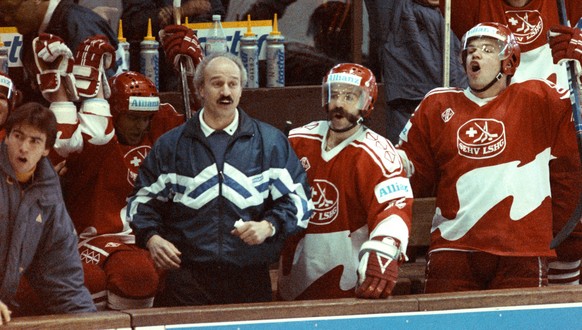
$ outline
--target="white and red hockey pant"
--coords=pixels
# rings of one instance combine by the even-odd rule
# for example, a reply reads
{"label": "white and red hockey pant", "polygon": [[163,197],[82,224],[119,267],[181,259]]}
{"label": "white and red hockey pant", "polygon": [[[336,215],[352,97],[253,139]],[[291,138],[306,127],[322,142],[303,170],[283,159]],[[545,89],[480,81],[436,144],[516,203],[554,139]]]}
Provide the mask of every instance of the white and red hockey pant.
{"label": "white and red hockey pant", "polygon": [[124,244],[114,237],[98,237],[82,244],[79,248],[84,270],[85,284],[92,295],[95,304],[99,310],[111,309],[115,310],[126,309],[144,308],[153,306],[153,300],[159,286],[159,276],[149,252],[131,244]]}

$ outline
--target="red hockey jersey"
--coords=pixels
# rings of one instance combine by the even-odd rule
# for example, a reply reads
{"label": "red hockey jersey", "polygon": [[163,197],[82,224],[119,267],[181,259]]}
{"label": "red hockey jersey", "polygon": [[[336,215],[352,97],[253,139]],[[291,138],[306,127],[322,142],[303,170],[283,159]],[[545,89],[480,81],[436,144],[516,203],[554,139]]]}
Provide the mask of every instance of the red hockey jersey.
{"label": "red hockey jersey", "polygon": [[[152,118],[150,131],[139,146],[130,146],[119,143],[112,125],[112,118],[102,113],[93,113],[81,110],[76,117],[69,113],[69,117],[62,113],[57,114],[59,132],[55,148],[59,155],[66,158],[67,172],[63,178],[63,192],[68,210],[78,233],[82,239],[107,234],[126,235],[125,243],[133,243],[133,236],[125,215],[126,198],[131,193],[140,165],[149,152],[156,139],[166,131],[184,122],[184,117],[176,112],[170,104],[160,104],[160,108]],[[71,120],[71,115],[78,120]]]}
{"label": "red hockey jersey", "polygon": [[[547,39],[547,34],[551,26],[559,24],[558,10],[556,0],[532,0],[522,8],[515,8],[500,0],[464,0],[462,1],[451,1],[451,27],[460,39],[469,29],[481,22],[497,22],[508,26],[516,38],[521,50],[521,62],[511,82],[519,82],[535,78],[549,79],[564,88],[568,87],[566,70],[564,66],[553,64],[551,53]],[[566,8],[571,24],[575,25],[582,16],[582,5],[580,0],[566,0]],[[444,5],[441,0],[441,10]]]}
{"label": "red hockey jersey", "polygon": [[358,254],[361,246],[369,237],[371,232],[375,235],[389,235],[401,240],[401,248],[405,252],[411,219],[412,192],[400,159],[394,148],[387,139],[364,127],[330,151],[325,151],[323,146],[329,127],[327,121],[320,121],[292,130],[289,137],[291,143],[307,173],[312,192],[314,211],[307,229],[300,235],[289,239],[282,253],[279,274],[278,292],[280,297],[287,300],[298,299],[315,299],[349,297],[355,296],[354,289],[357,282]]}
{"label": "red hockey jersey", "polygon": [[550,256],[554,254],[549,248],[553,227],[561,228],[572,212],[582,186],[579,162],[568,92],[544,80],[533,80],[511,85],[497,97],[481,100],[466,90],[440,88],[431,91],[422,102],[401,134],[401,147],[414,167],[414,173],[410,180],[416,197],[432,196],[436,190],[436,210],[431,231],[431,250],[449,249],[482,251],[498,255],[519,256]]}

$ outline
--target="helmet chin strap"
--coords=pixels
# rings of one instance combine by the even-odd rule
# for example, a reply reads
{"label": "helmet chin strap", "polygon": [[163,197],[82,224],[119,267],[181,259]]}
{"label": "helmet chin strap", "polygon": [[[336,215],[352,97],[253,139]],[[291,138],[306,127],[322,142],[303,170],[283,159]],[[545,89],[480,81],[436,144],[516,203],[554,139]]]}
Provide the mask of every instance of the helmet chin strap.
{"label": "helmet chin strap", "polygon": [[471,90],[475,92],[476,93],[481,93],[487,90],[492,87],[495,83],[501,79],[504,75],[502,71],[502,67],[501,67],[499,72],[493,80],[492,78],[492,81],[484,87],[480,89],[476,89],[472,87],[469,86]]}
{"label": "helmet chin strap", "polygon": [[352,120],[349,121],[353,124],[343,129],[335,129],[330,123],[329,127],[331,131],[338,133],[342,133],[350,130],[358,125],[360,125],[363,121],[364,120],[363,117],[359,117],[356,121]]}

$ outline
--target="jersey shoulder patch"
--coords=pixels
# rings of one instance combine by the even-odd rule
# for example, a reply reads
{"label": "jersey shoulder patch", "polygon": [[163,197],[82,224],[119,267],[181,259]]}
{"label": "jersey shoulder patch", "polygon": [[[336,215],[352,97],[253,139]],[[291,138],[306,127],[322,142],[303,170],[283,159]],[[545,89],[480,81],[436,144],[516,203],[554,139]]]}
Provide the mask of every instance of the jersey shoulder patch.
{"label": "jersey shoulder patch", "polygon": [[403,168],[402,162],[394,147],[388,139],[381,135],[367,128],[352,144],[355,146],[363,149],[375,162],[382,170],[387,177],[397,174],[398,175],[402,172]]}
{"label": "jersey shoulder patch", "polygon": [[324,136],[328,128],[327,122],[323,121],[315,121],[308,124],[292,129],[289,134],[289,138],[297,137],[302,136],[313,136],[317,135],[320,136]]}

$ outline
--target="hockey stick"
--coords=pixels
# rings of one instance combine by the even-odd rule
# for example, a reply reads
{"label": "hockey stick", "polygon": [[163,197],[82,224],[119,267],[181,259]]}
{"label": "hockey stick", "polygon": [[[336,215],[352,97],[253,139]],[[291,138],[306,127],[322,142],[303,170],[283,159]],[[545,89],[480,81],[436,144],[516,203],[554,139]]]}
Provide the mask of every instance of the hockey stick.
{"label": "hockey stick", "polygon": [[[582,164],[582,131],[581,108],[581,102],[580,87],[576,70],[575,64],[572,60],[566,63],[567,66],[569,85],[573,116],[575,124],[576,134],[580,159]],[[568,221],[560,231],[556,235],[553,239],[549,247],[553,249],[560,245],[572,232],[579,222],[582,217],[582,194],[579,198],[576,209]],[[567,26],[570,26],[567,16],[564,0],[557,0],[558,9],[560,24]],[[582,24],[582,18],[578,24],[580,28]]]}
{"label": "hockey stick", "polygon": [[[190,99],[188,83],[187,72],[185,62],[184,64],[185,59],[181,58],[179,62],[179,66],[181,85],[181,89],[183,101],[183,107],[185,116],[187,120],[191,118],[192,115],[190,107]],[[174,14],[175,24],[180,25],[181,23],[181,11],[180,13],[181,0],[173,0]]]}
{"label": "hockey stick", "polygon": [[445,0],[444,34],[443,51],[443,87],[449,87],[450,83],[450,50],[451,42],[450,38],[451,28],[451,0]]}

